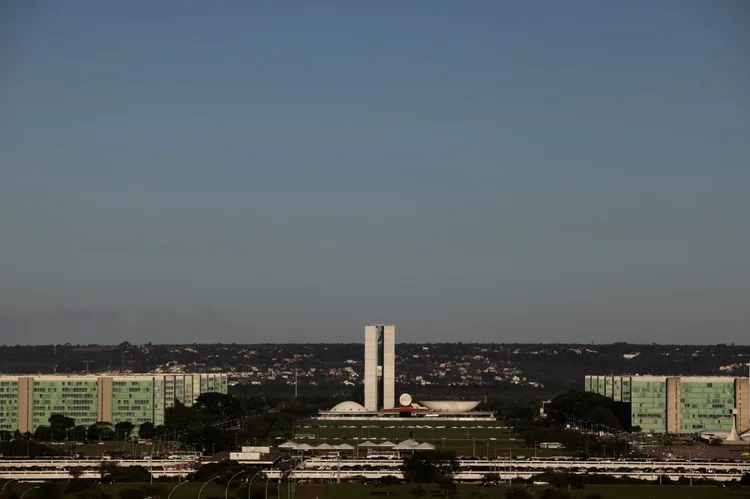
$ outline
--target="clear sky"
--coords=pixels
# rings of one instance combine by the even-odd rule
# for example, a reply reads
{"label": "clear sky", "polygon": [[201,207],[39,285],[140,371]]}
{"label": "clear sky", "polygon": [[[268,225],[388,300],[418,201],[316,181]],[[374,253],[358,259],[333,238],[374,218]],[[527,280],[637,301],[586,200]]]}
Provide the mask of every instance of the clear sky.
{"label": "clear sky", "polygon": [[59,2],[10,0],[0,5],[0,343],[155,342],[362,341],[366,322],[396,323],[399,341],[535,341],[748,342],[750,331],[750,12],[747,1],[586,1],[416,0],[288,2],[152,0]]}

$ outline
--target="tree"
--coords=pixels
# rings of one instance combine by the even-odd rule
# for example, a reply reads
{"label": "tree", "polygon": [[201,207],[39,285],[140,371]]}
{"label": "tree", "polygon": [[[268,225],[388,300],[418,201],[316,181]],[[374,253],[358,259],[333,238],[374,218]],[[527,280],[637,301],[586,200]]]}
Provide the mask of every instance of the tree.
{"label": "tree", "polygon": [[51,439],[59,441],[64,439],[67,437],[70,430],[74,429],[75,425],[75,420],[61,414],[54,414],[47,419],[51,430]]}
{"label": "tree", "polygon": [[98,469],[99,469],[100,476],[102,480],[108,476],[116,476],[119,470],[118,463],[114,461],[102,461],[99,465]]}
{"label": "tree", "polygon": [[394,476],[388,475],[380,478],[379,483],[378,481],[378,486],[385,487],[386,489],[386,495],[390,496],[391,494],[392,486],[397,484],[401,481]]}
{"label": "tree", "polygon": [[78,425],[74,427],[72,431],[73,435],[73,440],[77,441],[81,441],[86,440],[87,436],[87,432],[88,428],[86,426],[82,425]]}
{"label": "tree", "polygon": [[51,439],[50,434],[51,436],[51,431],[50,427],[42,425],[37,427],[33,435],[34,439],[40,441],[48,441]]}
{"label": "tree", "polygon": [[68,472],[70,476],[73,480],[77,480],[80,479],[83,474],[83,472],[82,468],[78,467],[71,467],[68,471]]}
{"label": "tree", "polygon": [[448,476],[452,477],[458,470],[458,463],[454,453],[432,451],[434,452],[422,452],[413,454],[405,459],[401,469],[406,481],[410,483],[436,483],[439,478],[444,476]]}
{"label": "tree", "polygon": [[200,411],[204,411],[213,414],[226,418],[240,417],[244,415],[242,405],[239,399],[233,396],[215,392],[201,393],[193,405],[193,409]]}
{"label": "tree", "polygon": [[546,411],[550,418],[563,425],[566,422],[568,415],[571,415],[614,428],[620,428],[620,423],[619,419],[616,415],[615,402],[609,398],[593,392],[582,392],[574,390],[570,390],[554,398],[550,403],[546,405]]}
{"label": "tree", "polygon": [[437,478],[437,483],[442,492],[445,497],[451,497],[455,495],[456,489],[456,485],[451,475],[443,475]]}
{"label": "tree", "polygon": [[93,424],[88,428],[87,432],[87,436],[89,440],[97,440],[101,441],[112,440],[114,433],[111,423],[105,422],[98,422]]}
{"label": "tree", "polygon": [[117,437],[122,436],[126,441],[130,436],[134,428],[134,426],[131,422],[127,421],[120,421],[115,426],[115,432]]}
{"label": "tree", "polygon": [[149,439],[154,438],[154,430],[155,428],[153,422],[144,422],[139,426],[138,433],[139,437],[145,439]]}

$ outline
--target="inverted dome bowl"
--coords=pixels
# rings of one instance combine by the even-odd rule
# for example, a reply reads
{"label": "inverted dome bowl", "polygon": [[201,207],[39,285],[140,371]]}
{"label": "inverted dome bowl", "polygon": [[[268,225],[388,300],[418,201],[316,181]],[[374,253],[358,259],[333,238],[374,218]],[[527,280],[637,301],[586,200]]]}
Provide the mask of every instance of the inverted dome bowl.
{"label": "inverted dome bowl", "polygon": [[429,401],[420,401],[420,404],[435,412],[448,413],[462,413],[471,411],[479,405],[480,401],[436,401],[433,400]]}

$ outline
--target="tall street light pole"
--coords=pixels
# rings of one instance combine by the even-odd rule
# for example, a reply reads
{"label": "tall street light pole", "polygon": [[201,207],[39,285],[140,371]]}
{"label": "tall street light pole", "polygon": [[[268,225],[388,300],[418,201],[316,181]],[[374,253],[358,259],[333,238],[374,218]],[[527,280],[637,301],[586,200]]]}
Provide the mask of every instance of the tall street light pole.
{"label": "tall street light pole", "polygon": [[[268,499],[268,485],[271,479],[271,477],[269,476],[266,481],[265,490],[265,499]],[[280,488],[279,489],[280,491]]]}
{"label": "tall street light pole", "polygon": [[200,499],[203,489],[212,481],[216,480],[216,479],[220,478],[220,474],[219,476],[214,477],[205,482],[201,487],[198,494],[198,499]]}
{"label": "tall street light pole", "polygon": [[184,483],[188,483],[188,481],[184,481],[186,482],[182,482],[178,483],[175,487],[174,486],[167,497],[167,499],[171,499],[171,497],[174,491],[180,486],[186,484]]}
{"label": "tall street light pole", "polygon": [[5,482],[0,490],[0,497],[3,497],[3,494],[5,489],[10,483],[20,481],[17,479],[11,479],[6,482]]}
{"label": "tall street light pole", "polygon": [[20,499],[23,499],[29,491],[34,490],[40,489],[40,486],[34,486],[36,487],[32,487],[24,491],[22,495],[21,494]]}
{"label": "tall street light pole", "polygon": [[250,499],[251,495],[251,488],[253,480],[260,474],[262,473],[262,470],[259,470],[258,472],[254,474],[249,483],[248,488],[248,499]]}
{"label": "tall street light pole", "polygon": [[228,499],[228,491],[230,484],[233,479],[241,474],[246,472],[246,470],[242,470],[231,477],[227,484],[225,488],[225,499]]}

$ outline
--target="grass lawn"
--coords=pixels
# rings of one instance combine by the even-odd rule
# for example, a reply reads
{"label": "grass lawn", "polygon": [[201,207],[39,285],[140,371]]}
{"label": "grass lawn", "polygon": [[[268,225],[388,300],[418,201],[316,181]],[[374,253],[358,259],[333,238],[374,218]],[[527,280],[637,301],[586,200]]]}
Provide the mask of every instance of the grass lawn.
{"label": "grass lawn", "polygon": [[[671,485],[590,485],[582,490],[573,490],[575,499],[584,499],[588,494],[600,493],[604,499],[733,499],[750,498],[750,488],[703,486],[694,487]],[[409,498],[412,485],[398,485],[390,488],[391,496],[386,496],[388,488],[369,485],[351,484],[297,485],[296,499],[346,499],[368,497],[384,497]],[[458,485],[456,499],[504,498],[505,486],[489,487],[474,485]],[[188,482],[174,490],[172,499],[195,499],[202,485],[201,481],[193,483]],[[130,488],[140,488],[149,484],[107,484],[100,487],[115,499],[120,491]],[[201,499],[218,498],[224,499],[224,488],[211,483],[203,491]],[[26,490],[40,484],[22,484],[14,483],[9,486],[19,496]],[[441,497],[439,488],[435,486],[426,486],[430,497]],[[25,499],[44,499],[36,489],[27,493]],[[237,498],[237,488],[230,488],[229,498]],[[537,495],[544,487],[532,486],[528,488]],[[171,490],[176,484],[162,484],[167,491]],[[281,497],[288,497],[284,484],[281,491]],[[59,490],[63,491],[68,484],[58,483]],[[74,499],[72,495],[65,495],[63,499]],[[269,498],[277,496],[269,494]]]}
{"label": "grass lawn", "polygon": [[[197,481],[193,483],[187,482],[175,489],[171,499],[196,499],[203,483]],[[134,488],[138,489],[150,485],[145,483],[125,483],[121,484],[109,484],[99,485],[100,488],[114,499],[117,499],[118,495],[122,490]],[[202,492],[201,499],[218,498],[224,499],[224,487],[213,483],[209,483]],[[41,484],[17,483],[13,483],[7,487],[12,489],[19,497],[27,489],[38,486]],[[28,492],[24,499],[47,499],[39,494],[39,489]],[[178,483],[154,483],[153,486],[162,486],[168,492],[175,487]],[[237,498],[237,487],[240,483],[231,482],[233,486],[229,490],[229,498]],[[58,488],[61,493],[66,489],[67,483],[57,483]],[[284,483],[282,486],[282,497],[286,497],[286,487]],[[63,495],[63,499],[75,499],[74,495]],[[253,490],[260,483],[257,479],[253,484]],[[269,492],[269,497],[277,498],[275,494],[272,496]],[[244,495],[242,499],[247,498]]]}
{"label": "grass lawn", "polygon": [[[588,494],[600,493],[604,499],[728,499],[750,498],[750,489],[729,487],[724,488],[713,486],[702,487],[639,485],[589,485],[585,489],[572,491],[576,499],[584,499]],[[386,487],[345,484],[304,487],[298,489],[297,499],[345,499],[367,497],[386,497]],[[460,499],[495,498],[504,498],[505,486],[489,487],[474,485],[459,485],[456,497]],[[411,498],[409,491],[414,487],[408,484],[391,487],[391,497]],[[439,488],[435,486],[428,486],[429,497],[441,497]],[[538,495],[545,487],[534,486],[529,489]]]}
{"label": "grass lawn", "polygon": [[[388,440],[395,443],[408,439],[431,443],[439,449],[452,450],[459,455],[484,457],[507,456],[509,452],[514,456],[521,455],[534,456],[534,447],[526,448],[526,443],[502,422],[487,421],[471,422],[410,420],[406,421],[402,419],[397,421],[325,421],[311,420],[301,422],[296,429],[296,434],[311,435],[315,438],[296,440],[313,444],[325,442],[331,444],[348,443],[356,447],[356,443],[368,440],[378,443]],[[568,454],[565,450],[537,449],[536,456],[559,456]]]}

